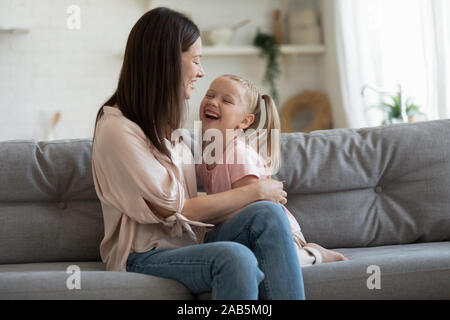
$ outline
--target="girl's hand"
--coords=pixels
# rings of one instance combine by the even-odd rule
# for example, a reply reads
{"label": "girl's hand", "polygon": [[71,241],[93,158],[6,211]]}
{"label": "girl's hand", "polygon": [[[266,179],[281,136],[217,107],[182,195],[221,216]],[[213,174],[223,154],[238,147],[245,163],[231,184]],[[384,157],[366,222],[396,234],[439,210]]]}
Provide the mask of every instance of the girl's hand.
{"label": "girl's hand", "polygon": [[287,193],[283,189],[283,183],[279,181],[275,180],[268,178],[270,179],[262,179],[257,182],[252,184],[257,189],[258,195],[259,200],[266,200],[278,203],[283,205],[287,203]]}

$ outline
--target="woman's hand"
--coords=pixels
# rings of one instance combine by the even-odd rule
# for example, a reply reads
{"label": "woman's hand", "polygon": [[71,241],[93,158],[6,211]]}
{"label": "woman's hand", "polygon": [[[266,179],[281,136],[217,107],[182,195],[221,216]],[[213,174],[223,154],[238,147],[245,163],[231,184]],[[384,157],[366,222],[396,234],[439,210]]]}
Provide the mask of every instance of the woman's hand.
{"label": "woman's hand", "polygon": [[283,205],[287,203],[287,193],[283,189],[283,183],[279,181],[275,180],[268,178],[270,179],[262,179],[255,183],[250,185],[255,187],[258,194],[259,200],[266,200],[282,204]]}

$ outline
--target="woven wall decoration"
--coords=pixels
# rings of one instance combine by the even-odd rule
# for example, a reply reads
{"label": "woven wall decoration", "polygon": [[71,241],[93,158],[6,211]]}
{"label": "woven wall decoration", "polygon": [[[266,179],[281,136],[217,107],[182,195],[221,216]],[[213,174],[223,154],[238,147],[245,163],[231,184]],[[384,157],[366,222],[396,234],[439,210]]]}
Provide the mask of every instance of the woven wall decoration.
{"label": "woven wall decoration", "polygon": [[319,92],[309,90],[305,90],[300,94],[291,98],[283,104],[280,113],[281,128],[282,132],[310,132],[316,130],[322,130],[331,129],[332,123],[331,105],[326,95]]}

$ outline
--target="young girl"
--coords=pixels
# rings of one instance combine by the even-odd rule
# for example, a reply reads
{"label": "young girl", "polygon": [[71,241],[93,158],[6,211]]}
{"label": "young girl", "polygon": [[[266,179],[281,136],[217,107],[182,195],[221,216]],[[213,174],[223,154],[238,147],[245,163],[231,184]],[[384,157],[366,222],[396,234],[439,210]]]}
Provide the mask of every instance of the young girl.
{"label": "young girl", "polygon": [[[212,163],[203,161],[198,167],[198,173],[207,194],[213,194],[246,185],[267,177],[268,173],[274,173],[278,168],[280,156],[279,135],[273,135],[273,130],[280,130],[278,112],[274,103],[270,96],[260,94],[257,88],[249,81],[233,75],[223,75],[214,80],[201,103],[199,112],[203,132],[214,129],[221,134],[223,148],[223,152],[221,156],[214,155],[214,159],[221,159]],[[285,212],[288,218],[301,267],[328,262],[347,260],[342,254],[324,248],[317,244],[307,243],[296,220],[290,212],[283,206]],[[244,142],[239,132],[244,133],[244,136],[255,138],[261,132],[265,132],[264,137],[267,142],[267,153],[269,161],[264,161],[254,148]],[[221,220],[209,221],[213,223],[219,223],[232,216],[234,212]],[[280,199],[280,203],[285,203],[285,199]]]}

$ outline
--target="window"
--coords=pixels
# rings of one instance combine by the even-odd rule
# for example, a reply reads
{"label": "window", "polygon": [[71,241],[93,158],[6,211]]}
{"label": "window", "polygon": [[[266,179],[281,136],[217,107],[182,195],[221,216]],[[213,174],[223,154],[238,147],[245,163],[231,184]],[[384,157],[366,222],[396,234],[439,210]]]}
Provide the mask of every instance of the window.
{"label": "window", "polygon": [[[448,20],[450,16],[450,4],[447,0],[341,0],[338,8],[340,15],[340,21],[347,26],[341,28],[343,43],[357,51],[358,61],[349,61],[349,53],[343,55],[347,57],[346,66],[341,67],[341,73],[350,68],[359,68],[356,76],[347,76],[345,80],[354,82],[351,88],[361,87],[367,84],[395,92],[400,83],[406,97],[414,98],[414,102],[421,107],[428,119],[450,118],[450,33]],[[360,125],[376,125],[380,124],[381,113],[372,109],[365,109],[364,113],[365,123]],[[370,105],[380,105],[380,95],[372,93],[365,96],[360,108]],[[349,18],[351,23],[345,22]]]}

